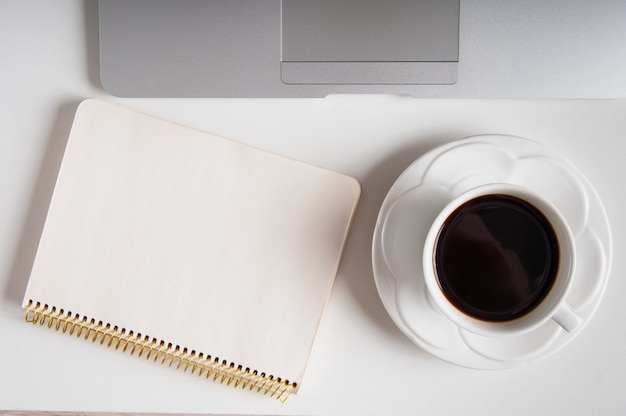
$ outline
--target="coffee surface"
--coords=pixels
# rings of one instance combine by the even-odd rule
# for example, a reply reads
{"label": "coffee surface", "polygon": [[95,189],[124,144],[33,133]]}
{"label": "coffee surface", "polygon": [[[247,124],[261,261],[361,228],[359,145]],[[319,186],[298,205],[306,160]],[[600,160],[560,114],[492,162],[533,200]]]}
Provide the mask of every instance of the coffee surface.
{"label": "coffee surface", "polygon": [[539,304],[550,290],[558,269],[559,253],[558,241],[552,226],[542,213],[530,203],[515,197],[504,195],[486,195],[468,201],[451,214],[441,229],[436,245],[434,262],[440,287],[450,302],[463,312],[478,319],[490,321],[507,321],[523,316]]}

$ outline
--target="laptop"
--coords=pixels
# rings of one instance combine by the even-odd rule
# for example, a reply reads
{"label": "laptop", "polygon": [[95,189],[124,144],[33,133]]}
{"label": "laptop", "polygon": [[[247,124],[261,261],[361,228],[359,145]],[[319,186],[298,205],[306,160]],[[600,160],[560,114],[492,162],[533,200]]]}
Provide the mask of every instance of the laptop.
{"label": "laptop", "polygon": [[555,0],[548,2],[540,0],[485,0],[479,1],[437,0],[99,0],[100,70],[102,86],[113,95],[127,97],[322,97],[334,94],[397,94],[428,98],[626,98],[626,3],[620,0],[594,2]]}

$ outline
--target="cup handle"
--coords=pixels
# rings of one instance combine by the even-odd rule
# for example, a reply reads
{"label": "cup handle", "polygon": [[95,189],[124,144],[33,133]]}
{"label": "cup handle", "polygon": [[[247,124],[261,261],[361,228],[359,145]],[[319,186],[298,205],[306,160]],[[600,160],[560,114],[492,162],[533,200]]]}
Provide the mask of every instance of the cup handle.
{"label": "cup handle", "polygon": [[551,318],[567,332],[572,332],[579,328],[583,321],[581,317],[567,304],[563,304],[556,312]]}

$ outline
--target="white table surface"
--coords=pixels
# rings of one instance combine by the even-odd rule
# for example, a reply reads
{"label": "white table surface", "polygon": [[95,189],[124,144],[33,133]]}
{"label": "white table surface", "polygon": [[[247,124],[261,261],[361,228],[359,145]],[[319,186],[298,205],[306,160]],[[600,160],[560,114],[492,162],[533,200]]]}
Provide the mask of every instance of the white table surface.
{"label": "white table surface", "polygon": [[[0,53],[2,81],[0,139],[0,410],[24,410],[270,414],[472,414],[489,415],[568,414],[622,414],[626,413],[625,295],[626,199],[623,182],[626,177],[626,100],[560,101],[423,100],[391,96],[334,96],[323,99],[122,99],[109,96],[99,85],[97,63],[97,13],[80,2],[0,1]],[[49,330],[25,324],[20,305],[76,104],[89,97],[99,97],[354,176],[362,184],[362,197],[321,329],[300,394],[283,404],[254,393],[244,393]],[[559,150],[579,168],[595,186],[606,207],[612,227],[615,256],[608,288],[596,315],[581,334],[559,353],[516,369],[493,371],[468,370],[443,362],[415,346],[396,328],[384,309],[375,287],[371,265],[371,238],[378,210],[386,192],[405,167],[427,150],[454,139],[482,133],[502,133],[528,137]]]}

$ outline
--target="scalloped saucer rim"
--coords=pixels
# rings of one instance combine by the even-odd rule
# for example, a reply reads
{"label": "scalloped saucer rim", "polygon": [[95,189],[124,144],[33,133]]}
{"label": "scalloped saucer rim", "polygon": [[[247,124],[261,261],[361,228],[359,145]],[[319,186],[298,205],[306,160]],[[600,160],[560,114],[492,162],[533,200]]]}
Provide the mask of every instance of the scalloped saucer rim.
{"label": "scalloped saucer rim", "polygon": [[[596,192],[586,178],[568,161],[556,152],[541,144],[521,137],[502,135],[480,135],[454,141],[435,148],[418,158],[398,177],[381,206],[373,237],[372,256],[375,282],[382,301],[389,315],[402,332],[418,345],[443,360],[466,367],[486,369],[507,368],[554,353],[572,340],[583,328],[594,314],[606,288],[612,253],[610,230],[604,208]],[[595,275],[595,279],[578,277],[581,283],[590,282],[591,292],[584,302],[579,302],[584,320],[580,329],[573,333],[566,333],[552,323],[548,323],[524,338],[493,339],[469,333],[457,327],[432,305],[428,301],[423,282],[407,277],[407,271],[390,265],[394,260],[385,255],[383,236],[390,214],[399,202],[420,205],[426,217],[436,215],[441,204],[452,198],[451,194],[461,192],[479,182],[499,181],[509,173],[507,154],[513,155],[513,165],[529,160],[537,166],[547,168],[546,174],[550,175],[553,167],[557,176],[560,170],[575,179],[568,189],[570,194],[554,196],[585,207],[573,207],[572,221],[580,224],[578,241],[585,246],[580,252],[590,259],[577,276],[584,273]],[[471,151],[494,152],[486,166],[478,167],[475,172],[467,173],[472,168],[472,163],[457,167],[446,166],[446,153],[453,151],[455,161],[467,162],[462,158]],[[453,178],[436,178],[437,170],[432,165],[439,160],[439,169],[458,175],[445,175]],[[414,221],[422,232],[429,219]],[[579,185],[584,195],[578,199],[572,199]],[[402,247],[407,238],[400,238],[395,247]],[[440,202],[427,207],[428,201],[438,198]],[[450,188],[449,182],[458,179]],[[441,189],[449,191],[447,196]]]}

